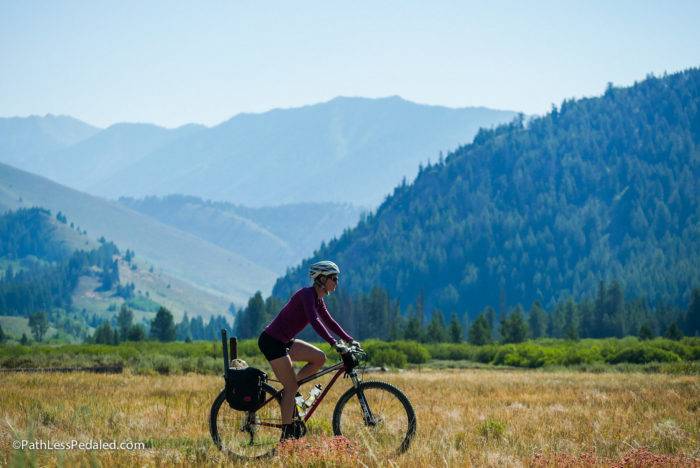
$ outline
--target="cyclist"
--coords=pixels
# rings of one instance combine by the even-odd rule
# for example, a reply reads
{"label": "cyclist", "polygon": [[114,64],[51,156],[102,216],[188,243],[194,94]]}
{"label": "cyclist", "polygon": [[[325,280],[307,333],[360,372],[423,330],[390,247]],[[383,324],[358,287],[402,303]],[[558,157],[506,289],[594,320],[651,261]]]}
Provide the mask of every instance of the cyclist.
{"label": "cyclist", "polygon": [[[337,265],[330,261],[321,261],[311,265],[309,273],[314,285],[299,290],[293,294],[289,301],[261,333],[258,343],[260,349],[270,364],[277,378],[284,386],[281,406],[283,427],[282,439],[299,437],[298,430],[292,423],[295,396],[298,389],[298,381],[315,373],[324,363],[326,359],[324,352],[309,343],[293,338],[310,323],[316,332],[339,352],[345,351],[343,344],[333,339],[328,329],[353,346],[360,346],[330,315],[322,298],[337,288],[340,271]],[[292,361],[303,361],[307,363],[298,373],[294,372]]]}

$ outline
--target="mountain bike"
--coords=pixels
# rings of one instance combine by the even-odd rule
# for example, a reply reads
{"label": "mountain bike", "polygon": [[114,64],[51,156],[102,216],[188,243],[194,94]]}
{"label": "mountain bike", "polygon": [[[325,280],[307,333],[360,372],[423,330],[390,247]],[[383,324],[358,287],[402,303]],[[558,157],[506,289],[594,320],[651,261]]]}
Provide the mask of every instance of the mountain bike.
{"label": "mountain bike", "polygon": [[[308,408],[295,407],[293,421],[301,438],[306,434],[306,424],[342,374],[351,380],[352,385],[337,401],[332,418],[333,435],[344,437],[379,456],[389,456],[401,454],[407,450],[416,431],[416,416],[409,399],[396,386],[380,381],[364,381],[358,370],[368,356],[360,347],[351,347],[341,355],[341,362],[325,368],[310,376],[299,381],[299,386],[331,373],[336,372],[327,385]],[[235,411],[227,403],[224,389],[216,398],[211,408],[209,423],[212,439],[219,449],[236,459],[255,459],[273,455],[280,441],[282,427],[281,400],[283,390],[264,383],[265,401],[252,411]],[[230,368],[225,331],[222,332],[225,372]],[[236,359],[235,338],[230,338],[231,358]]]}

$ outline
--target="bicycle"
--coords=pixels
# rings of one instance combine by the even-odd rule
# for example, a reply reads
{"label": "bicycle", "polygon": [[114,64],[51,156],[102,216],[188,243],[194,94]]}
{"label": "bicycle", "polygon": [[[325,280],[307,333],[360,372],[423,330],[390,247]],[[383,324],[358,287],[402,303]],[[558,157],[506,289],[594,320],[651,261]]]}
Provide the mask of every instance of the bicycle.
{"label": "bicycle", "polygon": [[[334,436],[344,436],[352,441],[359,442],[376,454],[389,456],[398,455],[408,450],[416,431],[416,416],[409,399],[396,386],[380,381],[363,381],[357,370],[361,363],[366,360],[367,354],[359,347],[349,347],[347,353],[341,354],[341,362],[325,368],[310,376],[299,381],[299,386],[336,371],[327,385],[304,413],[299,413],[299,406],[295,406],[293,421],[299,429],[301,438],[306,434],[306,424],[340,376],[344,374],[352,380],[352,386],[337,400],[332,419],[332,428]],[[274,455],[280,440],[282,427],[281,406],[282,389],[278,389],[268,384],[262,384],[266,400],[253,411],[234,411],[227,403],[224,389],[216,398],[211,408],[209,422],[212,439],[219,449],[236,459],[257,459]],[[226,373],[229,367],[226,333],[222,329],[223,353]],[[237,358],[235,338],[230,338],[231,359]]]}

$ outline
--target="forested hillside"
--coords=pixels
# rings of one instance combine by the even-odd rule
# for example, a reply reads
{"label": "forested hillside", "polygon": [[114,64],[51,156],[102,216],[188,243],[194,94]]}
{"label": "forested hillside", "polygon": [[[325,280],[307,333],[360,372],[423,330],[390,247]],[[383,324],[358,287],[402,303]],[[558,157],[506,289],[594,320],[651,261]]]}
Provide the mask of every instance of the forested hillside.
{"label": "forested hillside", "polygon": [[30,317],[30,322],[40,317],[48,325],[48,321],[75,336],[85,335],[87,317],[67,314],[72,311],[73,294],[82,276],[95,277],[101,291],[115,291],[115,295],[133,297],[133,285],[120,285],[116,256],[121,253],[113,243],[101,239],[98,247],[73,250],[65,240],[65,233],[59,233],[59,223],[67,223],[66,219],[60,212],[54,222],[49,211],[41,208],[19,209],[0,216],[0,301],[0,316]]}
{"label": "forested hillside", "polygon": [[[78,340],[91,337],[93,328],[98,327],[97,336],[104,341],[105,331],[110,331],[110,324],[122,330],[119,339],[141,340],[147,335],[153,315],[164,306],[171,308],[183,321],[178,327],[178,337],[182,327],[187,324],[183,338],[210,339],[225,323],[226,306],[216,310],[219,314],[209,317],[208,324],[200,314],[204,311],[201,298],[181,283],[150,268],[142,268],[144,264],[135,260],[136,254],[128,249],[122,252],[115,244],[103,238],[93,241],[87,237],[86,232],[60,212],[53,216],[50,211],[42,208],[32,208],[6,212],[0,216],[0,323],[14,323],[15,327],[27,324],[36,340],[42,341],[50,325],[54,330],[48,338],[62,340]],[[141,328],[135,335],[130,332],[132,324]],[[170,318],[174,330],[174,316],[166,309]],[[128,326],[123,324],[124,314],[128,315]],[[196,316],[189,320],[187,311]],[[19,340],[20,336],[15,332],[14,339]]]}
{"label": "forested hillside", "polygon": [[342,268],[341,288],[352,293],[367,292],[378,285],[405,306],[423,295],[427,312],[436,307],[474,317],[488,304],[501,311],[518,304],[528,305],[538,300],[547,308],[569,296],[576,300],[595,297],[602,281],[618,280],[625,297],[641,298],[652,304],[688,304],[692,288],[700,282],[700,69],[694,69],[664,77],[650,77],[628,88],[609,87],[602,97],[566,101],[546,115],[524,123],[523,118],[492,130],[481,130],[472,143],[458,149],[436,164],[423,167],[414,183],[399,185],[384,203],[354,229],[328,244],[276,283],[272,295],[284,299],[299,286],[307,283],[308,264],[319,259],[334,259]]}
{"label": "forested hillside", "polygon": [[274,273],[236,254],[190,234],[166,225],[150,217],[140,214],[117,203],[88,195],[60,185],[43,178],[0,163],[0,211],[41,206],[55,213],[61,212],[94,239],[104,236],[123,248],[138,252],[139,259],[158,269],[158,273],[171,278],[180,286],[171,292],[181,293],[179,302],[190,302],[192,307],[183,308],[197,314],[215,315],[228,308],[231,302],[242,304],[257,290],[269,291],[276,277]]}

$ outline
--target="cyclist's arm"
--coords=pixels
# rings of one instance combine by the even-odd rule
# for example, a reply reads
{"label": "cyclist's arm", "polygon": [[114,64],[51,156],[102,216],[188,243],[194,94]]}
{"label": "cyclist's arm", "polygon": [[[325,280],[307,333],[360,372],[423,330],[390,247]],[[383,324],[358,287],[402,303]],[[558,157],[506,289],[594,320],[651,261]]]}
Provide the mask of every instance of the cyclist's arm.
{"label": "cyclist's arm", "polygon": [[343,329],[332,317],[329,312],[323,301],[322,305],[319,310],[318,314],[322,321],[328,328],[345,341],[349,343],[353,341],[353,338],[348,334]]}
{"label": "cyclist's arm", "polygon": [[303,296],[302,300],[303,308],[309,322],[315,331],[326,341],[333,346],[335,345],[336,341],[331,335],[320,319],[315,303],[314,297],[313,294]]}

